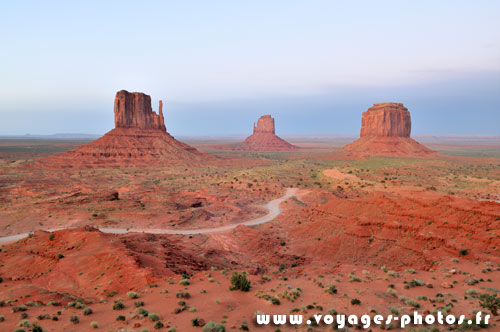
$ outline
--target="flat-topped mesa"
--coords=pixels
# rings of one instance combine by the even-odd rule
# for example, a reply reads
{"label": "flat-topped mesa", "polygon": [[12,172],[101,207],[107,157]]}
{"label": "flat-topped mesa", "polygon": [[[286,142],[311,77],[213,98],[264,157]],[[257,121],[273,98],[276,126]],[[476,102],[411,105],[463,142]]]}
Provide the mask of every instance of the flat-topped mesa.
{"label": "flat-topped mesa", "polygon": [[401,103],[377,103],[366,111],[362,113],[362,122],[360,138],[342,148],[349,155],[357,157],[382,156],[398,156],[419,157],[432,156],[435,152],[422,145],[410,138],[411,130],[411,120],[409,110]]}
{"label": "flat-topped mesa", "polygon": [[162,101],[159,102],[159,115],[152,110],[151,103],[151,97],[146,94],[138,92],[129,92],[125,90],[117,92],[114,103],[115,128],[127,128],[150,129],[156,129],[166,131],[162,109]]}
{"label": "flat-topped mesa", "polygon": [[275,127],[274,118],[271,117],[271,115],[263,115],[258,119],[257,124],[256,126],[254,122],[253,134],[260,133],[268,133],[275,134]]}
{"label": "flat-topped mesa", "polygon": [[362,123],[360,135],[362,137],[366,136],[377,137],[410,137],[411,129],[411,120],[409,110],[401,103],[377,103],[362,114]]}

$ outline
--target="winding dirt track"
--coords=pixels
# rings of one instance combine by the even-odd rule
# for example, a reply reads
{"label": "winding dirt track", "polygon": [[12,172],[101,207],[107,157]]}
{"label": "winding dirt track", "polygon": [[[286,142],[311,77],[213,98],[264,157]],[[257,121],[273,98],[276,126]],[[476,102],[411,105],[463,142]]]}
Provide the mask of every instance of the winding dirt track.
{"label": "winding dirt track", "polygon": [[[114,234],[137,233],[164,234],[179,234],[183,235],[204,234],[221,232],[233,229],[240,225],[253,226],[269,222],[281,214],[280,204],[284,201],[296,195],[297,188],[287,188],[285,194],[281,197],[268,202],[262,207],[268,210],[268,213],[264,216],[246,221],[234,223],[227,225],[218,227],[198,229],[186,229],[182,230],[168,229],[139,229],[107,228],[98,228],[101,232]],[[22,234],[0,237],[0,245],[16,241],[27,237],[30,233],[22,233]],[[60,228],[49,229],[45,231],[54,231],[73,228],[74,227],[64,227]]]}

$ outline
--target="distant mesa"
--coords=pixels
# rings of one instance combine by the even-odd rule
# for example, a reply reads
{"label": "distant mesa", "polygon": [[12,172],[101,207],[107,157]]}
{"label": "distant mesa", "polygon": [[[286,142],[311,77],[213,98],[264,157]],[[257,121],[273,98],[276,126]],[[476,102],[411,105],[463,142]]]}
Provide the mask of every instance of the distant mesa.
{"label": "distant mesa", "polygon": [[234,144],[219,145],[217,148],[240,151],[295,151],[299,149],[298,147],[291,144],[279,137],[275,133],[275,122],[271,115],[263,115],[258,120],[256,124],[254,122],[253,130],[253,134],[240,143]]}
{"label": "distant mesa", "polygon": [[162,107],[162,101],[159,102],[159,114],[153,111],[151,105],[151,97],[143,93],[122,90],[116,93],[114,104],[115,128],[96,140],[88,144],[80,146],[74,150],[43,158],[38,161],[43,164],[60,168],[128,167],[138,165],[162,165],[193,164],[202,161],[215,158],[177,140],[166,131]]}
{"label": "distant mesa", "polygon": [[363,157],[380,155],[391,156],[428,156],[434,154],[435,152],[427,148],[414,140],[410,138],[411,130],[411,118],[408,109],[401,103],[392,103],[388,102],[375,104],[362,114],[362,125],[359,139],[346,146],[342,149],[350,155]]}

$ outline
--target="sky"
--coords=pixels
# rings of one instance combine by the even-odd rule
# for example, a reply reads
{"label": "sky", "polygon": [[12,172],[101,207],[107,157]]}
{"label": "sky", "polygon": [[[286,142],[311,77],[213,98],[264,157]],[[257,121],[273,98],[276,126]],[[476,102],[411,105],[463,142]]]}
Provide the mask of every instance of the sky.
{"label": "sky", "polygon": [[413,134],[500,135],[500,1],[476,0],[319,1],[270,0],[236,1],[50,1],[0,1],[0,135],[75,133],[102,134],[113,128],[113,104],[115,93],[120,90],[137,91],[151,95],[155,111],[159,99],[163,99],[166,127],[171,134],[187,136],[241,134],[251,133],[253,123],[260,115],[270,114],[275,118],[277,134],[359,134],[362,113],[375,102],[403,102],[411,113]]}

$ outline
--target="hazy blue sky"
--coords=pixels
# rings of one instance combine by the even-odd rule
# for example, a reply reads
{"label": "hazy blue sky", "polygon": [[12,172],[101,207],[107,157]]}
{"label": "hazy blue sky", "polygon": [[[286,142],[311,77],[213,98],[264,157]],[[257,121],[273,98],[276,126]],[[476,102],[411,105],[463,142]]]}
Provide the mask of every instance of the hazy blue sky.
{"label": "hazy blue sky", "polygon": [[500,1],[478,0],[398,1],[277,1],[121,1],[0,1],[0,135],[24,134],[81,133],[102,134],[113,127],[113,102],[116,91],[123,89],[151,94],[156,109],[158,99],[163,99],[167,130],[175,135],[203,135],[249,133],[257,117],[270,112],[276,119],[278,134],[346,134],[359,133],[361,113],[374,103],[388,101],[403,102],[412,113],[413,133],[474,134],[500,135]]}

